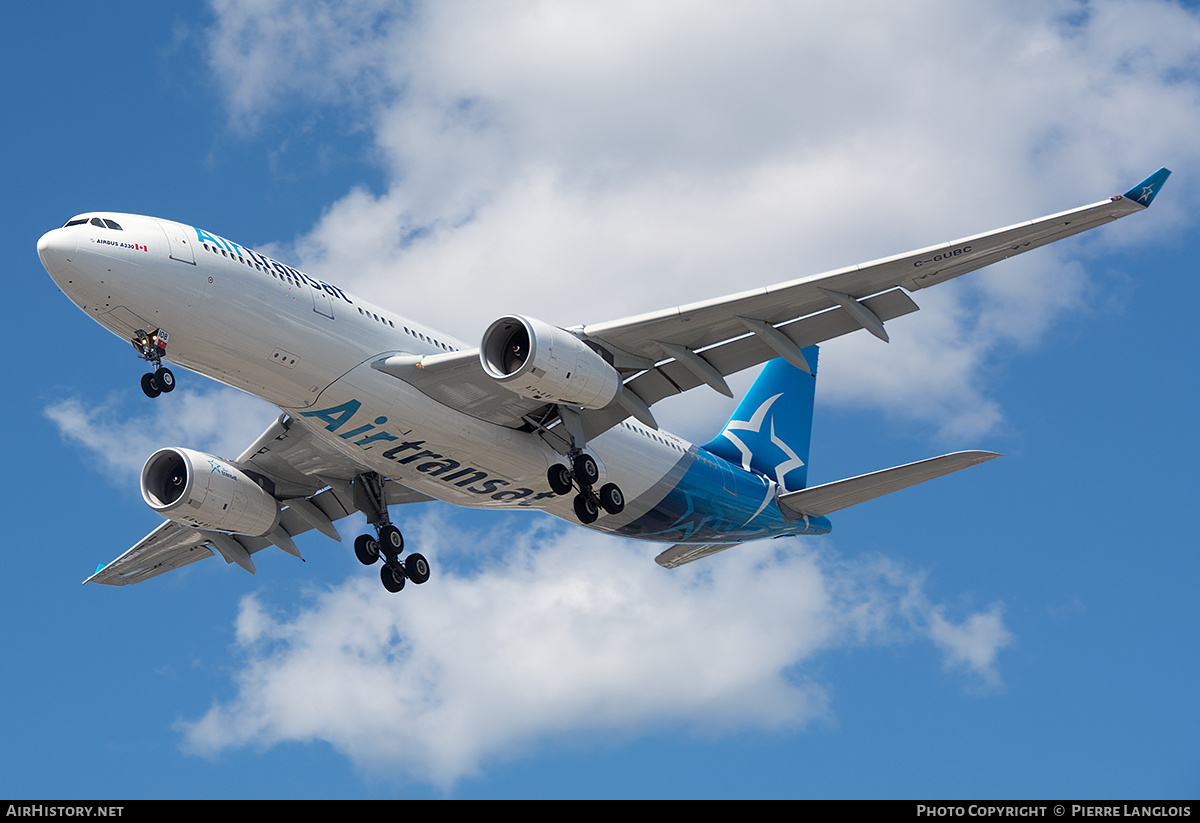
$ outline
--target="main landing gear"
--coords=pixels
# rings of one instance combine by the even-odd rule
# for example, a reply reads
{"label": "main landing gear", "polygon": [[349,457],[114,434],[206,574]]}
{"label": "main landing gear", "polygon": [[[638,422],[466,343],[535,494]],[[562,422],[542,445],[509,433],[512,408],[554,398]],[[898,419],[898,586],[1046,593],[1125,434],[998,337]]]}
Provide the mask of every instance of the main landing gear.
{"label": "main landing gear", "polygon": [[400,556],[404,549],[404,541],[401,530],[390,522],[384,497],[383,478],[373,473],[359,476],[355,482],[356,505],[367,514],[375,528],[377,535],[363,534],[357,537],[354,544],[355,555],[362,564],[370,566],[384,559],[380,572],[381,581],[388,591],[394,593],[402,591],[407,581],[420,585],[430,578],[430,568],[427,559],[419,553],[411,553],[402,562]]}
{"label": "main landing gear", "polygon": [[152,398],[171,391],[175,388],[175,379],[172,372],[162,364],[162,358],[166,351],[168,336],[167,332],[160,328],[151,333],[139,330],[131,341],[141,358],[150,362],[152,366],[152,372],[141,376],[141,387],[146,396]]}
{"label": "main landing gear", "polygon": [[578,485],[578,491],[573,502],[575,514],[581,523],[590,524],[597,520],[601,509],[612,516],[619,513],[624,509],[624,497],[619,487],[612,483],[605,484],[597,492],[593,487],[600,477],[596,461],[587,453],[580,451],[571,455],[571,468],[559,463],[551,466],[548,472],[547,479],[552,490],[559,496],[570,494]]}
{"label": "main landing gear", "polygon": [[362,534],[356,538],[354,548],[356,557],[365,565],[374,565],[383,557],[384,561],[380,571],[381,580],[384,586],[389,592],[396,593],[403,589],[407,581],[417,584],[422,584],[430,578],[430,569],[427,559],[419,553],[411,553],[402,562],[400,558],[404,541],[398,528],[390,523],[379,529],[379,539],[370,534]]}

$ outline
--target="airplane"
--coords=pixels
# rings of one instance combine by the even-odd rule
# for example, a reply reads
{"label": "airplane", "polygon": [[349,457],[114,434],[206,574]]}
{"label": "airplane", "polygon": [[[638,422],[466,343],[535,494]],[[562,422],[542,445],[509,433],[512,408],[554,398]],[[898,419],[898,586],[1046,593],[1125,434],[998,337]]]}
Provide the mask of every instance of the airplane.
{"label": "airplane", "polygon": [[[123,213],[83,212],[42,236],[36,244],[41,263],[65,295],[103,328],[130,342],[150,369],[142,378],[143,393],[153,398],[176,388],[168,361],[266,400],[282,413],[240,456],[229,459],[178,446],[158,450],[145,462],[140,481],[144,502],[166,519],[158,528],[83,582],[118,586],[136,583],[216,554],[254,574],[253,554],[272,545],[299,557],[294,537],[311,529],[340,541],[334,521],[360,511],[373,529],[353,542],[358,561],[380,565],[381,582],[392,593],[430,579],[429,560],[407,548],[389,508],[433,499],[475,508],[540,510],[603,532],[669,545],[655,559],[670,569],[748,542],[781,536],[828,534],[833,512],[993,459],[993,451],[958,452],[811,487],[807,475],[819,343],[860,329],[888,342],[884,323],[918,310],[911,293],[1148,208],[1170,173],[1163,167],[1123,195],[1009,227],[801,279],[614,321],[564,328],[521,314],[500,317],[471,345],[204,229],[164,219]],[[660,430],[650,407],[667,397],[704,386],[732,398],[725,376],[767,363],[720,433],[701,446]]]}

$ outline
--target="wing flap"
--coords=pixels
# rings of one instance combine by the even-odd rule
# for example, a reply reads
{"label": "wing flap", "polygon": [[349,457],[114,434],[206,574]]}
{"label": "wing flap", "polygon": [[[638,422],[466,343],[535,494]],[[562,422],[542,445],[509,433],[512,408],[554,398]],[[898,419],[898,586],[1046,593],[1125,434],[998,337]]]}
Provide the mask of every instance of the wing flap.
{"label": "wing flap", "polygon": [[[648,405],[703,385],[705,381],[693,370],[674,358],[661,362],[625,383]],[[698,352],[721,375],[730,375],[778,356],[777,352],[757,335],[748,333],[743,324],[741,337]],[[779,331],[800,349],[862,328],[843,308],[836,308],[777,327]],[[903,290],[895,289],[861,302],[882,320],[889,320],[919,310],[917,306]],[[593,438],[622,422],[630,415],[620,404],[614,403],[604,409],[580,411],[580,417],[586,438]]]}
{"label": "wing flap", "polygon": [[991,460],[1002,455],[985,451],[963,451],[949,454],[801,490],[779,494],[778,499],[782,512],[793,519],[809,516],[821,516]]}
{"label": "wing flap", "polygon": [[[698,352],[722,377],[734,374],[778,356],[776,352],[757,335],[747,334],[745,326],[741,326],[741,337]],[[700,378],[678,360],[670,359],[626,382],[648,405],[667,397],[702,385]],[[862,326],[845,310],[840,307],[779,326],[779,330],[800,349],[855,331]],[[894,289],[879,296],[862,301],[878,318],[886,321],[918,310],[917,305],[902,290]]]}

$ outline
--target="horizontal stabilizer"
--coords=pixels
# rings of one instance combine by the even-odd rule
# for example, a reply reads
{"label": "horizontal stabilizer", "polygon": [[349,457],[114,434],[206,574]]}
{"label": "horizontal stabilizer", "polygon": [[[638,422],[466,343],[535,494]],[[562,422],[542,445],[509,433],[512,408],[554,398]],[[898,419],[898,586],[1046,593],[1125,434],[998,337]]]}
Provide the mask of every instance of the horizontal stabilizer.
{"label": "horizontal stabilizer", "polygon": [[964,451],[932,458],[851,478],[779,495],[778,500],[785,517],[821,516],[999,457],[998,453],[983,451]]}
{"label": "horizontal stabilizer", "polygon": [[711,555],[740,544],[705,544],[701,545],[689,544],[677,544],[659,554],[656,558],[656,562],[665,568],[672,569],[682,565]]}

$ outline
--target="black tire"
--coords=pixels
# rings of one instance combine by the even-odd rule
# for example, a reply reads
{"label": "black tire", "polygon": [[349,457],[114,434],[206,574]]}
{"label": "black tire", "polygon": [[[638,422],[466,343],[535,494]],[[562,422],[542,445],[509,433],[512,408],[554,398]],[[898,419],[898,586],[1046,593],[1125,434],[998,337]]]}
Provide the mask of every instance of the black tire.
{"label": "black tire", "polygon": [[598,519],[599,510],[590,495],[578,494],[574,500],[574,510],[577,517],[582,524],[590,524],[594,522]]}
{"label": "black tire", "polygon": [[394,553],[396,556],[403,552],[404,542],[402,534],[396,526],[389,524],[380,529],[380,539],[381,549],[385,554]]}
{"label": "black tire", "polygon": [[619,514],[624,508],[624,497],[619,487],[614,484],[610,483],[603,486],[599,491],[598,496],[600,505],[608,514],[612,515]]}
{"label": "black tire", "polygon": [[176,384],[173,374],[169,369],[163,367],[155,371],[154,378],[162,393],[169,393],[174,389]]}
{"label": "black tire", "polygon": [[580,453],[574,460],[574,475],[577,482],[584,486],[592,486],[599,478],[599,471],[596,463],[590,454]]}
{"label": "black tire", "polygon": [[405,560],[405,572],[409,579],[415,584],[422,584],[428,580],[430,576],[430,568],[428,562],[424,556],[418,553],[412,553]]}
{"label": "black tire", "polygon": [[556,494],[562,496],[570,493],[573,489],[572,476],[568,467],[561,464],[554,464],[548,471],[547,479],[551,489]]}
{"label": "black tire", "polygon": [[147,373],[142,376],[141,381],[141,387],[146,396],[152,398],[158,397],[163,392],[152,374]]}
{"label": "black tire", "polygon": [[398,568],[394,568],[390,564],[386,564],[381,567],[381,581],[386,590],[392,593],[397,593],[403,589],[405,585],[406,579],[404,572]]}
{"label": "black tire", "polygon": [[355,554],[358,560],[364,565],[370,566],[375,564],[379,560],[380,554],[380,547],[378,541],[372,536],[368,534],[364,534],[357,537],[355,541],[354,548]]}

